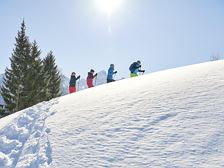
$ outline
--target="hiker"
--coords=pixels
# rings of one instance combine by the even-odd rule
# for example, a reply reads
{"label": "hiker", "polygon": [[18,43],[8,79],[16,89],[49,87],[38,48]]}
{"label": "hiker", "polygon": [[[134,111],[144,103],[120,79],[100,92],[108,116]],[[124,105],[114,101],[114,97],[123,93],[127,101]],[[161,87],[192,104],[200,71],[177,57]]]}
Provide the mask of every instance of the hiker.
{"label": "hiker", "polygon": [[114,82],[115,80],[113,78],[114,74],[118,73],[116,72],[118,71],[114,71],[114,64],[111,64],[108,70],[107,79],[107,83]]}
{"label": "hiker", "polygon": [[89,73],[88,71],[87,82],[88,89],[89,88],[94,87],[93,83],[93,79],[97,77],[97,72],[94,76],[94,71],[92,68]]}
{"label": "hiker", "polygon": [[76,73],[74,72],[72,72],[69,84],[69,92],[72,93],[76,92],[76,82],[79,78],[80,80],[80,74],[77,78],[76,75]]}
{"label": "hiker", "polygon": [[130,72],[131,72],[130,77],[134,77],[138,76],[138,72],[140,72],[144,73],[145,71],[146,70],[141,70],[141,63],[138,59],[138,61],[131,64],[129,68]]}

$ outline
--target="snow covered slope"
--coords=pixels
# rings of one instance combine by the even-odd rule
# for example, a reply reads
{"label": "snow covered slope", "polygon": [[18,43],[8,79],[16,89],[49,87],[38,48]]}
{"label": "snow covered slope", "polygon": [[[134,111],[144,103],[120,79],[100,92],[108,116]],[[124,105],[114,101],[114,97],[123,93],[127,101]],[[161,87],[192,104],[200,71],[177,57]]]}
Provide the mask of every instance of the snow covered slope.
{"label": "snow covered slope", "polygon": [[153,167],[224,167],[224,84],[224,61],[218,61],[195,65],[154,73],[99,86],[94,88],[88,89],[47,102],[40,103],[40,104],[7,117],[0,120],[0,168],[17,167],[22,168],[27,167],[45,167],[62,168],[85,167],[129,167],[133,168],[138,167],[142,168]]}

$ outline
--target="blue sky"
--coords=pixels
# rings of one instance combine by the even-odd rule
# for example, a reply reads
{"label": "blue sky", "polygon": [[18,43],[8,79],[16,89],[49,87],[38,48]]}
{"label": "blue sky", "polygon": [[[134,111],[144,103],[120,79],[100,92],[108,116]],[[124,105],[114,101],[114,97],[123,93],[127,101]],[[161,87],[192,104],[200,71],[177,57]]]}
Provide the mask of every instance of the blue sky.
{"label": "blue sky", "polygon": [[[224,0],[218,0],[122,0],[122,5],[111,17],[110,22],[106,14],[99,10],[94,0],[40,0],[36,1],[32,0],[0,0],[0,18],[1,22],[0,31],[0,73],[4,73],[5,68],[10,65],[9,58],[13,50],[16,36],[24,17],[27,29],[27,33],[31,41],[36,40],[42,51],[42,57],[46,56],[47,52],[52,50],[56,58],[56,62],[63,74],[70,77],[70,72],[75,71],[85,78],[89,69],[94,68],[96,71],[107,70],[110,63],[115,63],[115,68],[118,72],[117,78],[129,76],[128,66],[134,61],[141,60],[143,66],[148,73],[160,70],[208,61],[211,55],[219,53],[222,57],[224,52]],[[107,31],[109,26],[111,27],[111,32]]]}

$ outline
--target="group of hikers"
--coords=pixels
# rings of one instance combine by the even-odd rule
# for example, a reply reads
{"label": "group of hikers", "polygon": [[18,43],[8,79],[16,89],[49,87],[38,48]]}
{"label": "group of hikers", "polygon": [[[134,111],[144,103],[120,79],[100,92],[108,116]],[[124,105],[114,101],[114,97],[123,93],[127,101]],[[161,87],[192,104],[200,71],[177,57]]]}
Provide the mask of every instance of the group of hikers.
{"label": "group of hikers", "polygon": [[[146,71],[141,69],[141,61],[137,61],[131,64],[129,68],[130,72],[130,77],[134,77],[138,76],[139,71],[140,72],[144,73]],[[80,79],[80,75],[76,77],[76,73],[74,72],[72,72],[69,85],[69,92],[72,93],[76,92],[76,81]],[[88,74],[86,82],[88,87],[89,88],[94,87],[93,82],[93,80],[97,77],[97,73],[94,74],[95,71],[92,68]],[[117,71],[114,70],[114,64],[110,64],[110,66],[108,70],[107,77],[107,83],[114,82],[114,75],[117,74]]]}

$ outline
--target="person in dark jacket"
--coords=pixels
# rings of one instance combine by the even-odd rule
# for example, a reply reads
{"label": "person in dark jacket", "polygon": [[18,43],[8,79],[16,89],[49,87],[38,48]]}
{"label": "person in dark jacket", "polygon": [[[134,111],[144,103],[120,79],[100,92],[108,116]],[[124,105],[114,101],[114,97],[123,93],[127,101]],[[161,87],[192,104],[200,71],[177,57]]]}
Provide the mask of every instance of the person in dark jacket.
{"label": "person in dark jacket", "polygon": [[141,70],[141,63],[138,59],[138,61],[131,64],[129,68],[130,72],[131,72],[130,76],[133,77],[134,77],[138,76],[138,72],[140,72],[144,73],[145,71],[146,70]]}
{"label": "person in dark jacket", "polygon": [[114,71],[114,64],[111,64],[108,70],[107,79],[107,83],[114,82],[115,80],[113,78],[114,74],[118,73],[116,72],[118,71]]}
{"label": "person in dark jacket", "polygon": [[94,87],[93,82],[93,80],[96,76],[97,78],[97,72],[94,76],[94,71],[92,68],[89,73],[88,71],[87,82],[88,89],[89,88]]}
{"label": "person in dark jacket", "polygon": [[72,93],[76,92],[76,82],[79,78],[80,80],[80,74],[77,78],[76,75],[76,73],[74,72],[72,72],[69,84],[69,92]]}

